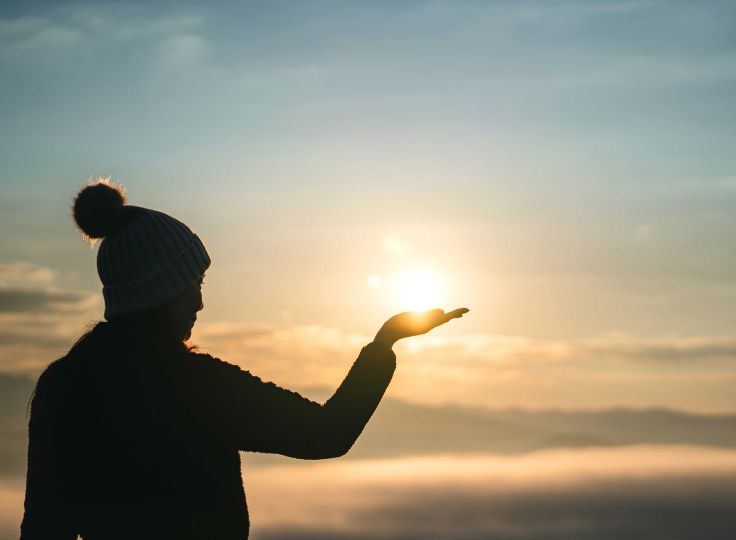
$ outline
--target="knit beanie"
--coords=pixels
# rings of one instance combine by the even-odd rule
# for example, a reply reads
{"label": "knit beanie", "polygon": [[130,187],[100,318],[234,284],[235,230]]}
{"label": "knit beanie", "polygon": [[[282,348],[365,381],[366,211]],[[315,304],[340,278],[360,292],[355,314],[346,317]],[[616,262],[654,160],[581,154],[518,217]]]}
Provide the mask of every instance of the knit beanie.
{"label": "knit beanie", "polygon": [[77,225],[86,238],[94,243],[97,239],[102,239],[97,254],[97,270],[102,283],[105,306],[104,318],[108,320],[147,309],[167,302],[199,279],[212,262],[200,238],[183,223],[163,212],[136,206],[128,205],[123,188],[104,179],[100,179],[78,192],[73,204],[73,215]]}

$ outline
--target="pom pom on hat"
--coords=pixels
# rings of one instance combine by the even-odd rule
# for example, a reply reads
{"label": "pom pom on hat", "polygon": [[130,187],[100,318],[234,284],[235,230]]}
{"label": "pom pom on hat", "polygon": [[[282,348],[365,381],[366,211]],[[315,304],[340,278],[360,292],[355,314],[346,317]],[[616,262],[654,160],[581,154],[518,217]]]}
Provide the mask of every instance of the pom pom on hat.
{"label": "pom pom on hat", "polygon": [[73,216],[78,227],[88,239],[93,240],[106,237],[118,231],[125,224],[125,215],[124,206],[127,201],[124,190],[121,186],[111,183],[109,178],[98,178],[97,180],[80,190],[74,199],[73,208]]}

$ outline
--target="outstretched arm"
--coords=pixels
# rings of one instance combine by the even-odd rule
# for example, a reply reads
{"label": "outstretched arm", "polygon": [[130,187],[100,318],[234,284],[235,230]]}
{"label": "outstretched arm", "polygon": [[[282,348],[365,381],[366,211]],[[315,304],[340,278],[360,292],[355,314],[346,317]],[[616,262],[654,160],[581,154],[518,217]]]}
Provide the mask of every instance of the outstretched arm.
{"label": "outstretched arm", "polygon": [[209,358],[207,362],[214,377],[208,377],[213,399],[218,410],[213,416],[227,442],[247,451],[274,453],[302,459],[321,459],[342,456],[352,447],[381,400],[396,368],[396,357],[391,347],[399,339],[424,333],[454,318],[462,316],[467,310],[461,309],[446,313],[442,310],[402,313],[391,318],[382,326],[373,342],[364,347],[336,392],[322,405],[306,398],[295,392],[282,388],[227,363]]}
{"label": "outstretched arm", "polygon": [[358,437],[380,401],[391,379],[396,366],[396,357],[392,350],[384,344],[375,342],[365,346],[336,391],[323,405],[308,399],[297,393],[262,380],[249,372],[216,359],[209,358],[204,361],[208,366],[204,384],[210,387],[210,416],[215,424],[209,427],[216,430],[225,443],[246,451],[273,453],[304,459],[319,459],[337,457],[346,453]]}

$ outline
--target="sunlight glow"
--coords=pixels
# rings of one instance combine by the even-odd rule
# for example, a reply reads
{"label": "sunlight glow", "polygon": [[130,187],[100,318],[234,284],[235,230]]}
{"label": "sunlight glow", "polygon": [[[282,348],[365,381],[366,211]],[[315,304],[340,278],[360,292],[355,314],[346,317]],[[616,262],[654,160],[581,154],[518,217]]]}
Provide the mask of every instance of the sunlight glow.
{"label": "sunlight glow", "polygon": [[424,310],[438,307],[442,300],[443,292],[443,288],[442,283],[437,274],[424,268],[415,268],[391,279],[392,291],[400,309],[409,310]]}

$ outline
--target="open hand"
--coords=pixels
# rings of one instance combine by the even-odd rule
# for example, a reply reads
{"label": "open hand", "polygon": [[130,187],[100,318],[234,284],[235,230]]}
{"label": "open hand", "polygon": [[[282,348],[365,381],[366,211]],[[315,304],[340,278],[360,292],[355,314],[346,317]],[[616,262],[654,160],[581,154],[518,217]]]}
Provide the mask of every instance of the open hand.
{"label": "open hand", "polygon": [[470,310],[466,308],[460,308],[449,312],[439,309],[433,309],[426,311],[412,311],[400,313],[387,320],[378,332],[374,340],[385,344],[391,346],[400,339],[417,335],[425,334],[432,329],[445,323],[452,319],[461,317]]}

